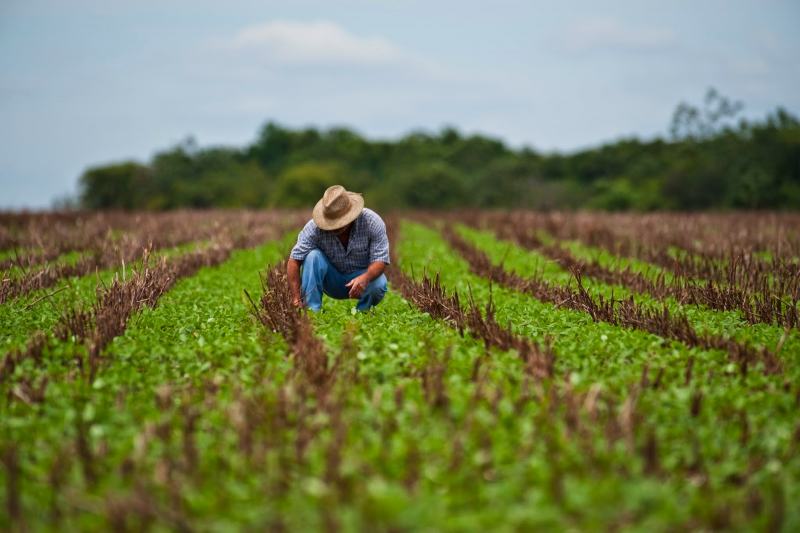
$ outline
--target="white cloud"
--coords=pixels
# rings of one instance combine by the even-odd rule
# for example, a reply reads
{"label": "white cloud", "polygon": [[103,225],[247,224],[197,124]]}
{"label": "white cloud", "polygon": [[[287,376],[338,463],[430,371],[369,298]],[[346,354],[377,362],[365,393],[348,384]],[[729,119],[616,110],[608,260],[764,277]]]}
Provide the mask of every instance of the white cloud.
{"label": "white cloud", "polygon": [[379,37],[362,37],[349,32],[340,26],[330,21],[317,21],[305,22],[281,20],[276,20],[244,28],[237,33],[231,44],[234,49],[252,50],[265,55],[268,59],[287,64],[373,65],[383,65],[401,62],[405,59],[403,52],[391,42]]}
{"label": "white cloud", "polygon": [[625,26],[617,20],[609,17],[602,17],[598,18],[586,19],[575,23],[567,28],[562,41],[569,51],[585,51],[602,49],[625,50],[639,51],[663,49],[675,43],[675,35],[671,30],[659,28],[639,28]]}

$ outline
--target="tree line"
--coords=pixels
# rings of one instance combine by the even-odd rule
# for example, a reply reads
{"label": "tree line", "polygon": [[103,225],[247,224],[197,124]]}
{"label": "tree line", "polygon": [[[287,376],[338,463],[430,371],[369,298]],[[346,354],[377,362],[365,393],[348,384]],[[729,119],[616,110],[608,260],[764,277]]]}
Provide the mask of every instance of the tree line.
{"label": "tree line", "polygon": [[529,148],[513,149],[498,139],[483,135],[465,135],[449,126],[436,133],[415,131],[395,141],[369,140],[347,127],[290,129],[271,121],[264,125],[253,144],[242,148],[198,147],[192,138],[154,155],[149,163],[129,161],[88,168],[79,179],[81,207],[161,210],[184,207],[308,207],[318,200],[327,186],[338,183],[365,194],[370,206],[382,208],[520,207],[540,209],[581,208],[616,210],[687,210],[742,208],[765,209],[800,209],[800,120],[781,107],[759,120],[737,118],[743,106],[710,89],[699,106],[682,103],[674,111],[668,134],[648,141],[633,137],[570,153],[542,153]]}

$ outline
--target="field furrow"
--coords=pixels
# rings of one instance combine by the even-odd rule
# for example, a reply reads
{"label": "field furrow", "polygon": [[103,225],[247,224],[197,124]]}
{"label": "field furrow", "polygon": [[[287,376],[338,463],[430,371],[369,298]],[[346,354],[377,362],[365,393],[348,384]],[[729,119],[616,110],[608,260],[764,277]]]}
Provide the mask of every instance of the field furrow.
{"label": "field furrow", "polygon": [[[742,221],[723,216],[710,225],[717,231],[723,223],[729,231],[720,233],[714,238],[722,239],[714,245],[698,246],[700,237],[686,237],[697,233],[697,226],[711,221],[674,219],[652,220],[653,229],[637,235],[648,222],[641,220],[637,225],[631,218],[587,214],[571,216],[522,212],[518,213],[452,217],[478,227],[488,227],[504,238],[510,238],[529,248],[542,249],[558,253],[550,244],[570,241],[600,249],[626,262],[643,262],[664,273],[663,279],[654,280],[697,293],[696,285],[706,286],[707,296],[702,290],[695,298],[722,296],[730,301],[744,296],[754,317],[763,317],[761,321],[782,320],[786,305],[782,300],[796,304],[800,298],[800,252],[797,252],[800,235],[791,217],[784,217],[778,225],[777,234],[770,235],[769,228],[761,226],[754,236],[747,237],[750,227],[739,227]],[[796,311],[787,320],[796,324]]]}
{"label": "field furrow", "polygon": [[[463,221],[476,227],[489,226],[498,236],[510,239],[529,250],[539,252],[568,269],[579,269],[586,275],[605,282],[624,286],[636,292],[648,293],[657,298],[671,297],[684,304],[699,304],[718,310],[739,310],[748,322],[773,324],[793,328],[800,326],[800,262],[795,258],[766,260],[753,253],[732,251],[724,258],[698,256],[679,251],[662,252],[645,254],[645,260],[632,257],[630,245],[623,250],[613,247],[608,239],[601,241],[599,246],[589,246],[581,242],[574,232],[557,231],[552,223],[547,225],[549,229],[572,240],[556,240],[542,229],[531,228],[501,217],[481,221],[464,217]],[[584,240],[592,242],[592,238],[584,236]]]}
{"label": "field furrow", "polygon": [[[141,262],[135,262],[124,266],[120,264],[112,268],[96,271],[84,276],[63,278],[50,288],[33,291],[13,300],[0,304],[0,338],[2,342],[0,348],[4,353],[21,347],[36,330],[47,332],[51,331],[65,314],[75,307],[90,308],[96,300],[98,288],[109,286],[115,278],[141,267]],[[161,251],[159,255],[163,257],[172,257],[191,252],[196,247],[192,244]]]}
{"label": "field furrow", "polygon": [[[298,220],[276,212],[253,216],[241,213],[216,213],[228,222],[247,220],[245,233],[215,232],[207,245],[163,249],[159,256],[81,277],[59,279],[52,288],[25,293],[0,305],[0,530],[262,531],[709,530],[795,530],[800,523],[800,416],[800,331],[750,319],[739,308],[717,309],[661,290],[679,278],[664,269],[563,240],[557,248],[544,238],[531,249],[518,239],[527,229],[499,238],[483,220],[526,222],[561,239],[573,233],[595,243],[652,241],[664,233],[665,216],[642,220],[647,227],[626,232],[608,227],[614,217],[566,219],[551,214],[407,214],[408,219],[386,216],[390,245],[389,290],[382,302],[365,314],[355,311],[355,301],[325,297],[321,314],[293,307],[286,275],[286,255],[297,237]],[[79,224],[131,232],[130,214],[99,216],[9,217],[0,241],[41,249],[57,247],[57,234],[79,242]],[[794,246],[790,233],[771,242],[766,230],[772,222],[794,232],[792,217],[779,217],[735,236],[695,226],[705,219],[686,216],[691,237],[673,236],[669,253],[698,239],[717,262],[730,247],[779,251]],[[46,224],[67,225],[35,243]],[[188,218],[161,218],[159,224],[185,224]],[[669,284],[645,285],[663,273]],[[614,260],[632,268],[622,278]],[[578,278],[569,267],[588,267]]]}
{"label": "field furrow", "polygon": [[481,270],[485,276],[491,276],[510,287],[564,306],[589,312],[594,318],[641,329],[694,346],[728,349],[734,362],[748,361],[751,365],[761,360],[766,372],[781,372],[783,364],[775,351],[784,351],[789,354],[800,352],[800,336],[796,330],[789,330],[760,323],[753,326],[736,312],[713,311],[701,306],[683,305],[671,298],[657,299],[649,295],[632,292],[626,287],[608,284],[596,279],[580,277],[580,284],[574,272],[565,271],[559,264],[536,252],[522,250],[510,243],[494,240],[491,235],[462,227],[459,235],[450,230],[444,231],[447,238],[470,262],[472,270]]}
{"label": "field furrow", "polygon": [[[353,505],[356,519],[361,520],[365,502],[357,497],[370,489],[340,472],[341,464],[377,475],[393,498],[404,503],[404,513],[384,509],[381,517],[387,525],[410,524],[410,517],[431,524],[452,523],[452,516],[462,517],[470,507],[493,505],[497,517],[507,516],[511,509],[493,501],[492,480],[506,485],[506,501],[521,501],[533,480],[550,480],[538,495],[539,509],[548,508],[547,518],[522,515],[515,520],[516,525],[585,526],[602,520],[624,521],[627,514],[639,512],[634,508],[618,508],[615,512],[584,510],[564,513],[572,497],[562,488],[592,470],[591,478],[605,489],[603,495],[593,495],[599,510],[606,498],[621,498],[623,486],[615,481],[623,470],[627,485],[650,491],[664,490],[658,508],[673,514],[676,525],[687,518],[675,509],[699,496],[681,492],[682,476],[672,476],[691,468],[687,463],[671,473],[665,470],[658,446],[670,453],[669,439],[692,438],[692,434],[672,432],[665,438],[656,431],[660,419],[633,413],[633,405],[648,396],[650,384],[640,374],[621,388],[621,396],[613,395],[603,382],[547,382],[545,389],[537,388],[516,353],[482,349],[480,340],[435,327],[439,323],[390,292],[380,307],[365,315],[351,316],[352,302],[325,301],[324,313],[312,317],[317,330],[331,342],[330,378],[305,397],[315,399],[304,415],[313,419],[326,415],[304,443],[304,458],[327,446],[325,457],[337,465],[316,472],[325,480],[324,501],[342,511],[333,515],[319,507],[318,524],[337,524]],[[557,454],[547,436],[537,444],[504,417],[500,402],[508,402],[508,416],[534,419],[532,430],[560,434],[561,450]],[[720,512],[742,494],[737,490],[722,490],[702,497]],[[409,421],[392,414],[410,399],[432,406]],[[351,436],[389,425],[391,433],[374,443],[363,442]],[[288,307],[289,296],[281,277],[273,277],[268,290]],[[693,407],[673,401],[659,411],[660,416],[682,416]],[[334,434],[342,446],[330,451],[331,443],[319,444],[319,435]],[[297,359],[307,355],[297,348],[298,336],[288,335]],[[274,330],[288,311],[270,313]],[[488,408],[483,423],[472,416]],[[387,398],[393,410],[376,409]],[[406,470],[388,469],[391,464],[406,464]],[[450,496],[446,501],[436,496],[444,489]],[[561,451],[573,459],[562,464]],[[278,309],[274,299],[264,309]],[[485,528],[492,518],[481,516]],[[409,473],[409,459],[417,464]],[[609,466],[597,469],[598,460]],[[475,488],[464,493],[464,484]],[[417,501],[430,504],[419,509]],[[421,479],[413,471],[426,472]],[[431,513],[433,501],[438,513]]]}
{"label": "field furrow", "polygon": [[[75,310],[87,310],[96,304],[99,289],[109,287],[115,278],[142,268],[141,258],[150,253],[148,249],[136,249],[135,260],[131,262],[111,262],[113,268],[98,270],[88,275],[71,278],[59,278],[52,287],[31,292],[0,305],[0,351],[21,350],[36,329],[48,333],[61,322],[68,322]],[[283,231],[298,224],[300,220],[295,213],[276,212],[256,217],[246,218],[248,231],[241,228],[221,227],[217,233],[216,242],[229,250],[252,247],[280,235]],[[159,256],[173,262],[180,262],[182,257],[203,254],[202,248],[191,243],[159,251]],[[205,248],[212,247],[210,242]]]}
{"label": "field furrow", "polygon": [[578,240],[588,245],[603,248],[617,255],[635,257],[670,268],[683,265],[692,270],[692,262],[697,261],[710,269],[704,273],[712,275],[733,255],[741,254],[753,256],[756,265],[768,265],[773,258],[784,264],[800,258],[800,217],[793,213],[762,213],[756,212],[716,213],[654,213],[648,214],[584,212],[548,212],[517,211],[513,212],[478,212],[473,218],[481,218],[490,226],[523,229],[534,233],[541,231],[560,240]]}
{"label": "field furrow", "polygon": [[[691,348],[642,332],[594,322],[587,314],[557,308],[524,295],[496,286],[490,289],[489,281],[470,274],[468,264],[453,255],[441,238],[433,231],[417,225],[407,224],[400,247],[405,266],[420,274],[426,267],[439,269],[444,284],[463,293],[471,291],[477,300],[487,302],[491,291],[499,322],[509,322],[515,331],[541,339],[545,334],[553,336],[556,354],[556,374],[562,373],[575,382],[600,381],[611,390],[619,391],[622,383],[631,383],[643,375],[658,376],[659,386],[666,386],[669,393],[654,395],[650,407],[656,411],[662,404],[683,396],[687,401],[699,389],[703,390],[707,416],[715,422],[709,426],[691,423],[696,431],[709,430],[707,443],[716,442],[714,454],[725,454],[721,434],[733,443],[742,430],[740,425],[722,414],[730,411],[731,393],[744,411],[776,413],[757,431],[764,436],[784,432],[786,438],[780,446],[784,454],[793,448],[791,433],[798,423],[789,406],[795,403],[798,392],[796,382],[752,372],[742,376],[738,368],[730,364],[724,351]],[[748,391],[743,396],[732,390]],[[731,387],[716,385],[722,383],[731,383]]]}
{"label": "field furrow", "polygon": [[[44,353],[45,365],[38,371],[34,368],[19,368],[26,382],[50,381],[40,401],[25,402],[17,399],[4,407],[3,424],[8,443],[22,443],[34,436],[44,444],[34,452],[16,446],[17,461],[27,470],[42,472],[22,486],[26,508],[49,509],[62,527],[84,528],[113,525],[118,513],[147,511],[170,527],[185,523],[192,511],[192,492],[182,496],[179,508],[171,509],[169,485],[151,477],[154,468],[169,464],[174,476],[191,477],[193,489],[199,495],[223,482],[214,471],[217,465],[207,452],[228,447],[231,454],[240,455],[235,428],[222,434],[204,432],[230,416],[261,381],[280,380],[285,370],[282,342],[268,341],[251,316],[242,290],[258,291],[259,271],[268,263],[284,256],[291,238],[247,250],[234,251],[226,262],[203,268],[193,276],[179,280],[154,308],[146,307],[133,319],[125,333],[112,341],[104,352],[105,362],[91,384],[69,356],[75,352],[69,342]],[[224,479],[232,487],[247,476],[244,464]],[[213,503],[219,512],[231,503],[232,492],[225,492]],[[164,439],[175,428],[178,445],[174,449],[171,437]],[[58,487],[53,485],[54,468],[62,478]],[[185,403],[191,399],[205,406],[199,410]],[[198,430],[204,435],[196,442],[188,442]],[[18,380],[5,384],[9,391],[20,385]],[[141,493],[141,486],[148,486],[149,497]],[[105,496],[96,502],[98,490]],[[187,465],[197,472],[185,472]]]}
{"label": "field furrow", "polygon": [[[234,249],[235,243],[228,241],[169,258],[163,257],[151,263],[146,254],[139,271],[132,272],[129,279],[115,277],[108,287],[97,288],[97,298],[91,307],[73,306],[63,313],[51,332],[38,331],[28,341],[24,348],[11,350],[4,355],[0,368],[0,382],[9,382],[15,389],[16,396],[25,403],[43,401],[50,376],[46,375],[37,378],[37,372],[30,369],[47,368],[53,359],[65,363],[91,385],[108,359],[103,352],[107,344],[125,332],[129,319],[144,307],[154,308],[161,297],[180,279],[191,275],[204,266],[214,266],[226,260]],[[275,234],[281,229],[278,225],[239,242],[239,246],[246,246],[264,237],[266,231]],[[51,352],[57,355],[53,358],[47,358]],[[17,378],[24,389],[18,389]]]}
{"label": "field furrow", "polygon": [[[78,277],[100,270],[140,261],[144,255],[161,249],[179,247],[188,243],[207,241],[231,241],[235,247],[245,247],[266,239],[265,229],[279,222],[280,213],[269,213],[258,215],[227,216],[220,218],[204,216],[197,213],[145,217],[136,226],[137,219],[130,217],[125,223],[133,226],[127,232],[117,235],[110,227],[94,242],[94,233],[102,232],[103,228],[97,229],[90,233],[86,243],[71,248],[68,241],[56,241],[40,255],[16,258],[16,267],[3,273],[0,279],[0,304],[30,292],[51,287],[64,277]],[[59,256],[69,250],[77,250],[83,252],[79,257],[72,257],[79,252],[68,254],[66,260],[37,267],[37,261],[42,258]]]}
{"label": "field furrow", "polygon": [[[587,316],[555,308],[494,286],[492,293],[499,321],[511,323],[514,330],[540,339],[545,334],[555,337],[556,373],[566,376],[567,382],[579,385],[596,384],[604,390],[624,392],[624,384],[636,383],[637,378],[658,390],[645,392],[638,398],[642,421],[651,420],[658,426],[658,449],[667,455],[679,453],[680,443],[689,440],[706,449],[701,454],[712,459],[704,468],[720,474],[733,463],[729,462],[735,455],[742,469],[765,450],[748,449],[749,459],[734,451],[745,432],[751,439],[753,428],[749,421],[745,431],[741,419],[731,420],[732,413],[768,412],[777,418],[759,420],[763,424],[756,430],[764,439],[782,433],[787,437],[778,448],[768,447],[776,459],[782,461],[791,456],[796,446],[789,435],[799,426],[793,411],[798,391],[795,381],[776,379],[753,373],[743,377],[728,364],[723,354],[664,342],[640,332],[591,323]],[[487,302],[491,290],[485,280],[470,275],[466,264],[454,257],[436,234],[418,225],[405,224],[404,238],[399,247],[405,269],[419,274],[427,269],[439,271],[445,284],[464,293],[471,292],[476,300]],[[739,407],[732,410],[732,400]],[[735,389],[748,392],[740,394]]]}
{"label": "field furrow", "polygon": [[[629,362],[635,353],[640,364],[648,362],[653,366],[669,361],[682,367],[691,359],[716,366],[715,372],[740,374],[740,368],[730,368],[726,352],[689,347],[644,332],[593,321],[588,313],[559,308],[526,295],[497,286],[492,287],[489,280],[472,274],[468,264],[452,252],[443,239],[434,231],[416,224],[406,223],[400,250],[406,272],[414,271],[417,276],[436,268],[445,286],[462,294],[472,294],[480,305],[487,303],[491,293],[499,323],[509,323],[514,331],[538,339],[548,335],[553,336],[557,353],[561,354],[556,365],[566,364],[570,368],[585,367],[592,370],[599,370],[608,362],[607,357],[620,356]],[[580,351],[588,354],[584,359],[578,358],[557,347],[562,342],[581,347]],[[759,383],[764,380],[783,381],[782,377],[758,377],[757,373],[747,373],[747,379]],[[666,361],[658,361],[662,357],[666,357]]]}
{"label": "field furrow", "polygon": [[792,328],[800,327],[800,310],[797,305],[800,298],[800,266],[793,263],[780,266],[772,265],[767,266],[763,275],[747,278],[742,272],[750,272],[749,260],[733,259],[736,264],[730,271],[710,279],[692,277],[685,269],[672,268],[631,258],[616,256],[604,249],[587,246],[577,241],[549,241],[546,245],[540,238],[530,239],[517,235],[515,239],[518,243],[528,249],[539,253],[558,263],[567,270],[579,270],[586,276],[611,284],[621,285],[635,292],[649,294],[657,299],[670,298],[682,304],[692,304],[723,311],[737,311],[751,324],[763,323]]}

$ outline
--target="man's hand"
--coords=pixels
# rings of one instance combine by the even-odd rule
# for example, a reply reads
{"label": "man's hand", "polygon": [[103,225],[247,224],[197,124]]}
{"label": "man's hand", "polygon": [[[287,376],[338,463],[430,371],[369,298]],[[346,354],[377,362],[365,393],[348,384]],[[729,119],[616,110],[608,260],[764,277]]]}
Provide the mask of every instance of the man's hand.
{"label": "man's hand", "polygon": [[366,288],[370,280],[368,275],[365,271],[365,273],[357,276],[344,285],[349,288],[349,298],[360,298],[363,292]]}
{"label": "man's hand", "polygon": [[301,296],[300,263],[299,261],[289,258],[287,264],[287,276],[289,285],[289,289],[292,296],[292,303],[294,307],[301,308],[305,306]]}

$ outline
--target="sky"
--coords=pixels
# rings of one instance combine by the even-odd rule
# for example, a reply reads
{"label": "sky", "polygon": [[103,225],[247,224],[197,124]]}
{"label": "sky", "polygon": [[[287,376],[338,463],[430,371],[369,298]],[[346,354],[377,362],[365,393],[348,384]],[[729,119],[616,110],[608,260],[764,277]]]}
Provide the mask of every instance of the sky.
{"label": "sky", "polygon": [[435,132],[446,126],[500,138],[516,149],[525,145],[540,151],[572,151],[631,136],[647,138],[666,134],[673,110],[680,101],[699,104],[709,86],[745,104],[743,116],[760,117],[780,106],[800,116],[800,3],[796,0],[549,1],[395,0],[257,0],[1,0],[0,5],[0,209],[47,208],[54,199],[76,194],[78,178],[87,167],[123,160],[149,161],[153,154],[193,136],[199,146],[244,146],[254,140],[260,127],[271,119],[291,128],[347,126],[370,138],[394,139],[416,130]]}

